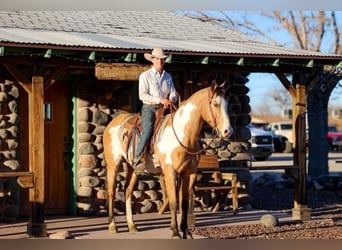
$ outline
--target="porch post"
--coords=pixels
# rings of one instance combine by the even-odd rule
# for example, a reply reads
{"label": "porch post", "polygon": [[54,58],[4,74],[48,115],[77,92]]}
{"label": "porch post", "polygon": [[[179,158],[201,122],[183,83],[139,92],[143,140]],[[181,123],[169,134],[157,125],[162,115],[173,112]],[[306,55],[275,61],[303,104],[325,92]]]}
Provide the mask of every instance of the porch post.
{"label": "porch post", "polygon": [[44,79],[40,76],[32,76],[32,91],[29,95],[29,164],[30,162],[29,170],[34,173],[34,187],[29,190],[29,197],[30,207],[29,222],[27,226],[27,235],[34,237],[47,237],[47,227],[44,221],[44,204],[45,200],[44,193],[44,184],[45,180],[44,176],[44,118],[43,114],[44,94]]}
{"label": "porch post", "polygon": [[311,210],[307,204],[307,182],[306,174],[307,176],[306,151],[305,139],[306,135],[306,99],[306,89],[305,85],[297,84],[296,89],[297,92],[294,105],[294,110],[293,121],[295,132],[295,136],[294,159],[294,163],[298,168],[298,175],[294,179],[294,207],[292,210],[292,215],[293,219],[304,220],[311,220]]}

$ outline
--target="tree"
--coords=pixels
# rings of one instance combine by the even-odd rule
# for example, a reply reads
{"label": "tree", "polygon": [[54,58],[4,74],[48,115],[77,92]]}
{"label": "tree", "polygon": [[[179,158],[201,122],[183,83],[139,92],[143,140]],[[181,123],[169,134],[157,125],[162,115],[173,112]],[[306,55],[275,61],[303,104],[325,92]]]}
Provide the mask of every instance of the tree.
{"label": "tree", "polygon": [[[182,14],[205,21],[211,22],[229,29],[235,29],[248,35],[263,39],[268,42],[278,45],[315,51],[328,52],[338,54],[342,54],[341,32],[342,20],[342,13],[333,11],[284,11],[262,12],[248,12],[217,11],[213,12],[185,12]],[[305,76],[301,80],[306,84],[307,90],[307,111],[309,130],[309,161],[308,174],[314,177],[327,174],[328,172],[328,144],[327,140],[328,108],[328,103],[332,90],[337,86],[342,77],[342,72],[340,68],[326,67],[322,70]],[[286,34],[288,40],[281,36],[274,35],[276,32]],[[280,36],[282,40],[275,40]]]}
{"label": "tree", "polygon": [[266,100],[260,104],[252,111],[252,115],[263,115],[261,116],[274,115],[279,114],[280,111],[283,115],[286,109],[290,109],[292,104],[291,101],[291,97],[287,90],[283,87],[279,85],[273,89],[271,89],[267,92],[267,96],[262,99]]}

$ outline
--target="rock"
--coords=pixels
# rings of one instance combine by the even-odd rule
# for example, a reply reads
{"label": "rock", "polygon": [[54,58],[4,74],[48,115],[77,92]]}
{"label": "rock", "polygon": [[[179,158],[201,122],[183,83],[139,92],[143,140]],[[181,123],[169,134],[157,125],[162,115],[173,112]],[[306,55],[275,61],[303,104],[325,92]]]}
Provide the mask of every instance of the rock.
{"label": "rock", "polygon": [[95,187],[99,185],[100,183],[100,181],[98,177],[86,176],[79,179],[79,187]]}
{"label": "rock", "polygon": [[267,214],[265,215],[263,215],[260,220],[260,223],[268,227],[273,227],[278,225],[278,221],[279,222],[277,217],[273,215]]}
{"label": "rock", "polygon": [[60,232],[53,233],[49,235],[49,238],[52,239],[72,239],[74,238],[70,232],[68,231],[58,231]]}

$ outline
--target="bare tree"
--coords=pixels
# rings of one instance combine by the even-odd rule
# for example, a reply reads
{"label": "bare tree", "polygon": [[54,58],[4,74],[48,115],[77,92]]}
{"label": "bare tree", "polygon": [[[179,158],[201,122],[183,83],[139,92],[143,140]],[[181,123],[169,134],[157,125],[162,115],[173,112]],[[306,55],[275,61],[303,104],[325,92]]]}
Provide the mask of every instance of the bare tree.
{"label": "bare tree", "polygon": [[266,95],[266,97],[262,97],[264,101],[259,104],[255,107],[252,107],[252,115],[264,116],[271,115],[275,115],[281,113],[279,112],[284,113],[285,109],[290,109],[291,107],[291,97],[287,90],[283,87],[282,86],[278,86],[273,89],[269,89],[269,90]]}
{"label": "bare tree", "polygon": [[[338,18],[342,18],[341,14],[337,17],[335,11],[284,11],[262,12],[230,11],[198,12],[182,12],[182,14],[192,18],[199,19],[204,22],[210,22],[226,28],[237,30],[248,35],[260,38],[270,43],[290,47],[294,47],[307,50],[327,52],[338,54],[342,54],[341,31],[341,22]],[[278,36],[274,36],[274,32],[286,32],[289,40],[283,40],[284,36],[277,40]]]}
{"label": "bare tree", "polygon": [[282,110],[291,107],[291,97],[289,93],[286,89],[281,86],[278,86],[269,93],[270,96],[274,101]]}
{"label": "bare tree", "polygon": [[[288,47],[293,47],[308,50],[334,53],[337,54],[342,54],[341,31],[342,13],[333,11],[284,11],[262,12],[244,12],[221,11],[217,12],[185,12],[182,14],[205,21],[211,22],[224,27],[237,30],[251,36],[264,39],[267,42]],[[307,89],[307,111],[309,127],[309,175],[316,177],[320,175],[324,175],[328,173],[328,148],[327,144],[328,102],[332,91],[338,84],[342,78],[342,72],[340,68],[326,68],[306,76],[301,80],[305,82]],[[276,40],[275,32],[285,32],[289,40]]]}

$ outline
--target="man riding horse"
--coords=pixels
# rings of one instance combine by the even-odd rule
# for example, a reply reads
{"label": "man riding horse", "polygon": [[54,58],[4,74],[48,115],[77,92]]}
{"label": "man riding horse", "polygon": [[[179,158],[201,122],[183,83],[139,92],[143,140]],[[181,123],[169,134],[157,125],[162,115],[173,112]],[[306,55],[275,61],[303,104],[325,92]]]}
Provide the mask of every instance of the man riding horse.
{"label": "man riding horse", "polygon": [[[147,145],[152,135],[155,121],[155,114],[158,109],[162,108],[166,108],[177,101],[178,98],[173,81],[172,76],[164,70],[165,59],[168,57],[161,48],[154,48],[151,54],[145,52],[144,56],[148,61],[152,62],[152,67],[148,70],[142,73],[139,78],[139,99],[144,103],[141,110],[142,124],[142,131],[135,154],[133,162],[133,167],[138,175],[146,170],[144,153],[147,149]],[[154,162],[156,168],[161,166],[156,158]]]}

